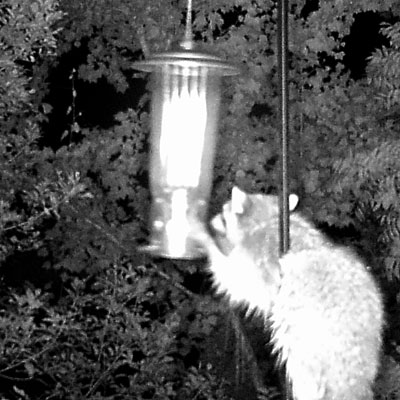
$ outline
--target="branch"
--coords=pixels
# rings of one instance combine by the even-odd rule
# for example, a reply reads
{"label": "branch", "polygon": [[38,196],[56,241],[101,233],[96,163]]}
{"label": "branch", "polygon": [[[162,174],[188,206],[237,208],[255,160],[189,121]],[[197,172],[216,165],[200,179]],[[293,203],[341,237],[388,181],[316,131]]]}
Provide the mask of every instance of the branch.
{"label": "branch", "polygon": [[139,39],[140,44],[142,49],[143,55],[144,53],[145,58],[147,58],[150,56],[150,52],[145,38],[145,34],[144,25],[138,27],[138,31],[137,31]]}

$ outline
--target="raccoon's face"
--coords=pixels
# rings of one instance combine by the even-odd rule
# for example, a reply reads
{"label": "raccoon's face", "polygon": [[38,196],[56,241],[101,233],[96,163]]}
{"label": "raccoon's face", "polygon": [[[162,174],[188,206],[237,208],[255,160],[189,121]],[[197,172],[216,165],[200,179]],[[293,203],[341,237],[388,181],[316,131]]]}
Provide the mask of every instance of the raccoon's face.
{"label": "raccoon's face", "polygon": [[[258,230],[269,230],[270,234],[277,237],[278,233],[279,210],[278,197],[272,195],[252,194],[248,194],[233,186],[231,200],[224,204],[222,212],[213,218],[211,222],[211,226],[218,244],[224,254],[229,254],[234,247],[242,245],[246,245],[247,239],[256,235]],[[298,200],[297,195],[290,195],[289,200],[289,205],[291,212],[296,207]]]}
{"label": "raccoon's face", "polygon": [[210,269],[213,274],[215,283],[221,292],[225,292],[229,295],[232,302],[239,303],[243,302],[253,309],[261,310],[266,316],[269,312],[271,303],[278,290],[281,279],[281,269],[279,259],[279,210],[277,196],[249,195],[234,186],[232,193],[232,197],[223,207],[222,211],[211,222],[213,237],[203,234],[199,236],[201,243],[208,253],[210,261]]}

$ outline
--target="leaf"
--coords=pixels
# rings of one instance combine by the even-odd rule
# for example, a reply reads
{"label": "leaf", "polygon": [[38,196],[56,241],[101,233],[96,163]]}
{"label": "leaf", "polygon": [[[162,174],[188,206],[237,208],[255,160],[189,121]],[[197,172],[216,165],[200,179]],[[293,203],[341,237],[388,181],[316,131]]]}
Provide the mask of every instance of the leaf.
{"label": "leaf", "polygon": [[28,361],[24,363],[24,367],[30,378],[34,377],[36,370],[34,366],[31,362]]}

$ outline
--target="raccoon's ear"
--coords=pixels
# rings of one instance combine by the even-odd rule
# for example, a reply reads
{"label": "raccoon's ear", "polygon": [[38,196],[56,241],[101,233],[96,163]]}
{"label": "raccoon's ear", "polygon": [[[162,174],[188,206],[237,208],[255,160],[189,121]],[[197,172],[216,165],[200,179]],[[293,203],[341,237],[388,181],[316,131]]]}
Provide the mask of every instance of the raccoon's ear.
{"label": "raccoon's ear", "polygon": [[289,197],[289,209],[290,211],[294,211],[297,206],[299,201],[299,197],[295,194],[290,194]]}
{"label": "raccoon's ear", "polygon": [[232,212],[237,214],[241,214],[244,212],[246,200],[248,199],[248,195],[243,191],[237,187],[235,185],[232,189],[231,196],[231,210]]}

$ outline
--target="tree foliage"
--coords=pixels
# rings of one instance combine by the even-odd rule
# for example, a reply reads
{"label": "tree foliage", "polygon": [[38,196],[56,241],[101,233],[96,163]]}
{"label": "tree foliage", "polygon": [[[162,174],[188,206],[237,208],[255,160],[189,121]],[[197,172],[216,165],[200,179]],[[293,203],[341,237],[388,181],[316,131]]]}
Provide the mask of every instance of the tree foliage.
{"label": "tree foliage", "polygon": [[[216,326],[216,315],[226,313],[205,295],[202,301],[190,291],[204,292],[192,282],[205,276],[197,263],[162,262],[153,263],[135,249],[148,235],[146,222],[149,200],[147,163],[149,148],[148,95],[137,88],[137,108],[120,110],[112,127],[105,128],[86,121],[79,104],[83,91],[95,84],[123,94],[137,78],[148,79],[131,67],[135,60],[169,48],[183,35],[186,1],[108,0],[4,0],[0,8],[0,252],[4,314],[1,321],[4,333],[0,379],[7,383],[4,398],[123,398],[135,392],[139,398],[226,398],[207,364],[215,344],[205,339]],[[339,1],[312,2],[303,0],[291,5],[289,17],[290,150],[291,189],[301,194],[303,211],[318,224],[335,229],[358,231],[354,244],[399,300],[400,263],[399,152],[399,109],[400,11],[397,0]],[[276,1],[225,0],[207,1],[194,1],[193,24],[195,41],[241,67],[241,76],[224,81],[218,147],[214,170],[214,190],[210,208],[215,213],[234,183],[248,190],[270,192],[279,187],[277,162],[280,152],[277,136],[279,131],[276,35]],[[354,81],[345,60],[346,44],[356,17],[368,12],[378,14],[382,19],[380,48],[372,49],[364,76]],[[7,288],[7,267],[20,254],[34,254],[45,270],[56,272],[60,288],[51,281],[39,283],[42,292],[23,280],[17,289]],[[273,398],[277,393],[262,386],[261,371],[236,316],[229,316],[240,366],[250,365],[252,384],[265,394],[258,398]],[[65,115],[70,121],[56,147],[47,146],[51,121],[60,102],[46,102],[67,95]],[[62,71],[69,88],[52,97],[50,81],[55,70]],[[24,258],[26,271],[33,268],[31,260]],[[218,371],[224,365],[213,359]]]}
{"label": "tree foliage", "polygon": [[[115,265],[99,274],[95,281],[90,279],[76,279],[71,282],[67,295],[56,306],[49,309],[47,296],[38,290],[27,289],[26,293],[11,295],[6,307],[11,316],[0,320],[0,324],[4,335],[0,348],[2,355],[0,366],[0,379],[2,383],[2,395],[9,399],[19,398],[56,399],[112,399],[121,398],[150,399],[185,399],[189,398],[210,399],[229,399],[223,395],[223,384],[215,379],[211,373],[211,368],[185,368],[184,357],[190,343],[176,339],[186,319],[184,304],[187,300],[169,297],[165,285],[155,290],[151,272],[120,265]],[[214,323],[213,315],[202,310],[199,304],[195,321],[201,315],[201,325],[197,326],[196,334],[207,333]],[[167,301],[180,302],[181,308],[164,305]]]}

